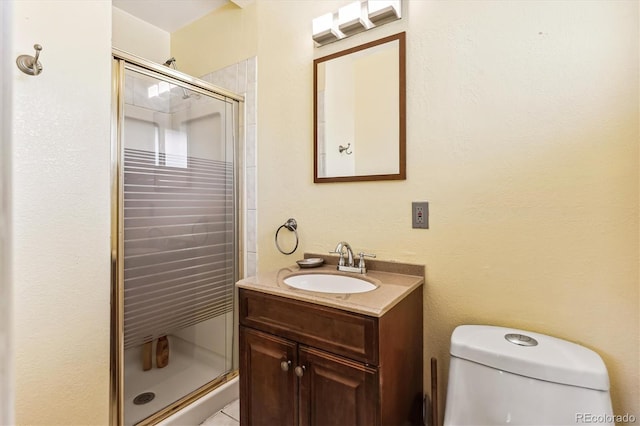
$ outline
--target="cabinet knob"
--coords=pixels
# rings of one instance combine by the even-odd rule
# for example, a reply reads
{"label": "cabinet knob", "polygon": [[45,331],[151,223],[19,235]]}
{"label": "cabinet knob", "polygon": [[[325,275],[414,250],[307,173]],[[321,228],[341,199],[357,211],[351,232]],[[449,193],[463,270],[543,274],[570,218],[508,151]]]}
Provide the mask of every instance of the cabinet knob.
{"label": "cabinet knob", "polygon": [[296,366],[294,370],[295,374],[297,377],[301,377],[303,376],[306,369],[306,367],[304,366]]}
{"label": "cabinet knob", "polygon": [[280,365],[282,370],[283,371],[287,372],[288,371],[291,364],[291,361],[282,361]]}

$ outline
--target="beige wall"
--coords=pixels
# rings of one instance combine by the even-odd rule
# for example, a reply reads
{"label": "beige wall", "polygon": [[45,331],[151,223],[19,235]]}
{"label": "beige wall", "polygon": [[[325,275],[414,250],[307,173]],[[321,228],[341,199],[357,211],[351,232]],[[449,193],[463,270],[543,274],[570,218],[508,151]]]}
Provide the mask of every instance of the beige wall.
{"label": "beige wall", "polygon": [[[310,35],[312,18],[336,9],[347,1],[316,2],[261,0],[239,20],[255,41],[258,55],[258,202],[259,206],[258,231],[259,269],[268,269],[290,264],[305,251],[327,252],[344,239],[356,249],[375,253],[381,258],[426,264],[427,276],[425,291],[425,366],[433,356],[439,360],[441,416],[443,412],[450,335],[455,326],[466,323],[491,324],[523,328],[578,342],[600,353],[609,369],[615,413],[640,415],[639,368],[639,210],[638,3],[634,1],[552,2],[525,1],[509,2],[477,1],[448,2],[413,0],[405,2],[405,19],[317,50]],[[407,34],[407,181],[397,182],[338,184],[312,184],[312,59],[405,29]],[[221,26],[209,25],[197,32],[180,55],[207,63],[202,73],[194,64],[191,72],[197,75],[226,65],[215,60],[242,54],[235,51],[234,42],[222,42],[242,31],[236,27],[229,35],[218,32]],[[273,245],[274,231],[290,216],[298,219],[301,244],[294,256],[282,256]],[[411,230],[410,204],[415,200],[430,200],[430,230]]]}
{"label": "beige wall", "polygon": [[106,425],[109,420],[109,407],[110,205],[111,3],[103,1],[78,2],[74,0],[44,1],[13,1],[13,49],[4,60],[13,61],[20,54],[33,54],[33,43],[44,46],[40,58],[44,70],[40,76],[28,76],[12,66],[13,97],[12,102],[12,230],[11,265],[13,272],[13,363],[15,375],[15,425]]}
{"label": "beige wall", "polygon": [[[458,323],[488,323],[520,327],[576,341],[600,352],[610,370],[615,413],[639,413],[638,330],[638,2],[408,2],[405,20],[317,50],[310,38],[310,19],[347,2],[262,1],[243,9],[226,10],[240,26],[193,25],[195,54],[180,63],[197,76],[258,53],[259,65],[259,202],[258,236],[261,270],[290,264],[304,251],[329,251],[342,238],[358,249],[377,253],[379,257],[427,264],[425,301],[425,359],[439,357],[442,396],[447,369],[448,336]],[[14,70],[12,250],[16,413],[18,424],[105,424],[108,418],[109,290],[109,113],[111,8],[109,2],[45,1],[15,1],[13,58],[42,43],[44,74],[31,78]],[[408,180],[401,182],[312,185],[312,61],[315,57],[400,30],[408,31]],[[273,245],[273,232],[291,215],[298,220],[301,244],[295,256],[281,256]],[[431,230],[410,230],[410,201],[423,198],[431,201]],[[218,29],[240,38],[219,36]]]}
{"label": "beige wall", "polygon": [[171,34],[171,52],[179,61],[180,69],[194,76],[201,76],[248,58],[255,56],[257,52],[257,32],[258,28],[255,3],[250,4],[244,8],[240,8],[233,3],[229,3],[197,21]]}
{"label": "beige wall", "polygon": [[[364,55],[354,63],[356,76],[355,80],[357,105],[353,115],[355,123],[355,135],[356,145],[360,144],[360,149],[354,150],[357,175],[386,174],[400,174],[398,145],[399,135],[399,84],[398,49],[399,41],[394,41],[395,48],[390,48],[386,45],[379,46],[379,50],[376,54]],[[380,72],[372,72],[373,68]]]}

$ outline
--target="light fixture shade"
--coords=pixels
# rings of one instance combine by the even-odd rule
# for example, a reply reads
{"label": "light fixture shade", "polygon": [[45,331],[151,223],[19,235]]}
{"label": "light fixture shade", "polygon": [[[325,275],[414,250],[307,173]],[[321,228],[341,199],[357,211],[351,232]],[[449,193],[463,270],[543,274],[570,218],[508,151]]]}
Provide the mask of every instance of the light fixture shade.
{"label": "light fixture shade", "polygon": [[320,45],[326,44],[342,38],[342,34],[334,28],[334,17],[333,13],[328,13],[312,20],[313,33],[312,37],[314,41]]}
{"label": "light fixture shade", "polygon": [[362,16],[362,4],[359,0],[342,7],[338,11],[338,26],[340,31],[347,35],[351,35],[369,28]]}
{"label": "light fixture shade", "polygon": [[401,18],[402,0],[356,0],[340,8],[334,13],[327,13],[312,20],[312,37],[315,42],[317,47],[339,40],[357,33]]}
{"label": "light fixture shade", "polygon": [[368,10],[368,17],[370,21],[376,25],[380,25],[401,18],[401,0],[368,0],[367,4]]}

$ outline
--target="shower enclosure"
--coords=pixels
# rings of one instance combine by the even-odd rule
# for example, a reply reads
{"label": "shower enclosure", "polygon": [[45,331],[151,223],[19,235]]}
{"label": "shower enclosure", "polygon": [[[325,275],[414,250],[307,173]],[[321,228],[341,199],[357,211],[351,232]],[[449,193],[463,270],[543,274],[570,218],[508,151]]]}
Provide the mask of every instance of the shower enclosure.
{"label": "shower enclosure", "polygon": [[239,164],[239,135],[242,98],[172,69],[114,50],[112,184],[112,403],[112,424],[154,424],[238,374],[235,359],[234,284],[240,277]]}

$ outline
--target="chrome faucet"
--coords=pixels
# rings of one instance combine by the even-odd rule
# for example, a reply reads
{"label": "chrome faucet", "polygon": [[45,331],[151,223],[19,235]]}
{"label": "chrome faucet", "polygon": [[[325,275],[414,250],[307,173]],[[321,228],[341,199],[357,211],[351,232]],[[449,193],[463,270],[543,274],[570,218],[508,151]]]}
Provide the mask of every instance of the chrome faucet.
{"label": "chrome faucet", "polygon": [[[335,249],[332,253],[336,253],[340,255],[337,269],[340,271],[349,272],[359,273],[363,274],[366,273],[366,267],[364,257],[370,257],[374,258],[377,257],[373,254],[367,254],[363,252],[359,252],[359,261],[358,266],[355,266],[353,252],[350,245],[346,242],[343,241],[338,243]],[[347,260],[345,262],[345,255],[344,251],[345,247],[346,249]]]}
{"label": "chrome faucet", "polygon": [[[354,267],[354,259],[352,250],[350,246],[347,242],[342,241],[338,243],[334,251],[334,253],[340,254],[339,263],[338,267],[343,266]],[[348,257],[346,266],[343,252],[346,247],[346,253]]]}

